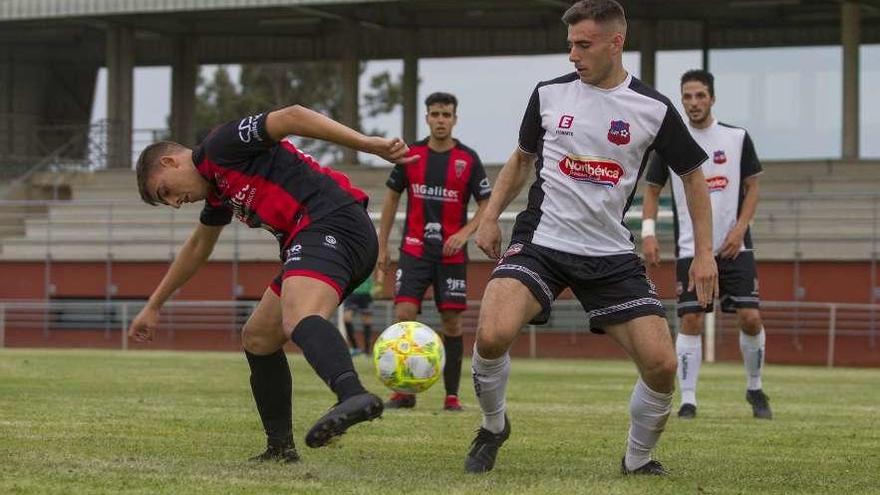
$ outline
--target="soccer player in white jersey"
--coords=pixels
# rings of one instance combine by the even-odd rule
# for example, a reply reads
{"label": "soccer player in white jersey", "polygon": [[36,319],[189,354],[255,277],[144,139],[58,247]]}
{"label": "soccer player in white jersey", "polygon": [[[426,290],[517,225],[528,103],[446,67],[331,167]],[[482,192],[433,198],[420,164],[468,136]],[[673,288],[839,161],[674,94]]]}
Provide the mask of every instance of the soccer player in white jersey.
{"label": "soccer player in white jersey", "polygon": [[[666,469],[650,456],[670,413],[675,380],[676,358],[664,311],[623,220],[650,150],[657,150],[683,177],[696,230],[697,252],[691,267],[690,287],[696,289],[700,303],[709,304],[716,289],[717,271],[711,249],[711,210],[701,165],[708,157],[690,136],[670,101],[626,72],[621,61],[627,25],[622,6],[613,0],[579,0],[561,18],[568,26],[569,58],[577,72],[539,83],[531,96],[521,125],[519,145],[502,169],[477,232],[477,244],[490,258],[499,259],[483,296],[473,359],[474,384],[483,420],[464,463],[466,472],[479,473],[493,469],[498,450],[511,433],[511,423],[506,413],[505,395],[510,371],[509,349],[524,324],[547,322],[553,300],[565,289],[570,287],[589,316],[591,330],[607,333],[635,362],[639,375],[630,400],[630,428],[621,469],[624,474],[666,475]],[[498,216],[518,194],[530,174],[537,176],[530,189],[528,207],[518,215],[510,246],[502,253]]]}
{"label": "soccer player in white jersey", "polygon": [[[719,274],[721,311],[736,312],[740,326],[740,347],[747,374],[746,400],[751,404],[754,418],[772,419],[767,395],[762,390],[762,372],[765,348],[765,335],[760,315],[757,276],[749,227],[758,203],[758,176],[762,170],[751,139],[745,130],[718,122],[712,115],[712,107],[715,103],[714,76],[705,70],[691,70],[681,77],[681,99],[688,117],[690,133],[711,158],[702,165],[710,193],[713,216],[713,243]],[[695,418],[697,409],[696,389],[702,356],[701,334],[704,327],[704,313],[712,310],[712,306],[702,307],[693,291],[683,289],[687,281],[687,268],[694,254],[693,226],[684,206],[686,200],[681,181],[673,175],[672,180],[676,240],[678,313],[681,318],[681,329],[676,339],[676,351],[679,363],[677,374],[683,401],[677,415],[682,418]],[[655,223],[659,194],[670,176],[665,160],[655,156],[650,160],[646,177],[647,186],[643,208],[643,254],[649,263],[656,266],[660,260],[659,247],[655,232]]]}

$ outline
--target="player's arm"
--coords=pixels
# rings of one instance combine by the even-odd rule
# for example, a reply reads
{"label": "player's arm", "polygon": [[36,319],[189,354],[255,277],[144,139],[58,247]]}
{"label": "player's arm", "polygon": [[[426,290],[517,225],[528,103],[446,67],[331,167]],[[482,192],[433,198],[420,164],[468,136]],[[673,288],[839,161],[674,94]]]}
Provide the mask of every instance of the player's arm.
{"label": "player's arm", "polygon": [[712,210],[708,189],[702,169],[698,167],[688,174],[681,176],[684,187],[688,208],[692,221],[694,233],[694,244],[695,254],[689,272],[689,278],[688,291],[696,290],[697,297],[700,304],[705,306],[712,302],[718,290],[717,267],[715,263],[713,252],[712,223]]}
{"label": "player's arm", "polygon": [[146,305],[132,322],[129,329],[129,336],[140,342],[152,340],[159,321],[159,312],[164,303],[203,266],[210,256],[224,226],[210,226],[199,223],[189,238],[180,249],[166,274],[151,295]]}
{"label": "player's arm", "polygon": [[389,261],[388,246],[391,230],[393,226],[396,214],[401,196],[401,192],[389,188],[386,193],[380,218],[379,245],[379,253],[377,261],[377,267],[378,271],[377,278],[377,282],[381,283],[384,278],[385,273],[389,267]]}
{"label": "player's arm", "polygon": [[660,251],[659,244],[656,234],[656,218],[658,213],[659,199],[662,187],[656,184],[648,183],[643,197],[642,214],[642,251],[645,259],[651,266],[659,266],[660,260]]}
{"label": "player's arm", "polygon": [[491,195],[484,209],[477,229],[476,240],[477,246],[492,259],[500,258],[501,233],[498,221],[501,214],[518,195],[534,167],[538,155],[536,155],[517,148],[510,157],[500,171]]}
{"label": "player's arm", "polygon": [[489,200],[484,199],[477,202],[477,208],[472,219],[465,224],[462,228],[452,235],[448,237],[443,247],[443,256],[449,256],[454,255],[466,245],[469,238],[476,231],[482,217],[482,214]]}
{"label": "player's arm", "polygon": [[408,146],[399,138],[387,138],[376,136],[367,136],[319,113],[299,105],[293,105],[269,113],[266,119],[266,129],[269,136],[273,141],[278,141],[289,135],[294,135],[327,141],[356,150],[374,154],[394,163],[409,163],[416,160],[416,157],[408,156]]}

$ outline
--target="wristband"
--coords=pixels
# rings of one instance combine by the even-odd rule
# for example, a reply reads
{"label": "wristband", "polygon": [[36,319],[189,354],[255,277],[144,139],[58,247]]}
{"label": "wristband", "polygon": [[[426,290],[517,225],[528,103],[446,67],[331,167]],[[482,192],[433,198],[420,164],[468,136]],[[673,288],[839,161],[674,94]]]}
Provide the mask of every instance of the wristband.
{"label": "wristband", "polygon": [[641,236],[643,239],[647,237],[656,235],[656,223],[654,219],[643,219],[642,222]]}

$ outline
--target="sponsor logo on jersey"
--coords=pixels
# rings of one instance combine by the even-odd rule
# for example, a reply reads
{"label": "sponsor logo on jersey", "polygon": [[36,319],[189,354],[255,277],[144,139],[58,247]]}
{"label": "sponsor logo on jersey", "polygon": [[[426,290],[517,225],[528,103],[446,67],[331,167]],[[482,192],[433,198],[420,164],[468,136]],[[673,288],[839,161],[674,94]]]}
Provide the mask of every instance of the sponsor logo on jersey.
{"label": "sponsor logo on jersey", "polygon": [[726,155],[724,151],[725,150],[717,150],[713,152],[713,159],[714,163],[718,164],[722,164],[726,163],[727,159]]}
{"label": "sponsor logo on jersey", "polygon": [[448,278],[446,280],[447,290],[450,292],[462,292],[466,291],[466,280],[462,279]]}
{"label": "sponsor logo on jersey", "polygon": [[435,240],[442,241],[442,228],[440,223],[436,222],[427,222],[424,227],[424,238],[427,240]]}
{"label": "sponsor logo on jersey", "polygon": [[455,202],[459,200],[459,191],[439,186],[430,186],[423,184],[413,183],[411,186],[411,191],[414,197],[422,199],[449,202]]}
{"label": "sponsor logo on jersey", "polygon": [[588,182],[608,187],[612,187],[616,186],[624,175],[624,171],[621,165],[610,159],[595,157],[585,157],[581,156],[567,155],[560,161],[558,165],[561,172],[576,181],[583,182]]}
{"label": "sponsor logo on jersey", "polygon": [[706,179],[707,185],[710,193],[719,192],[725,190],[729,182],[728,177],[720,176],[714,176]]}
{"label": "sponsor logo on jersey", "polygon": [[467,166],[467,161],[462,159],[454,159],[454,163],[456,178],[461,178]]}
{"label": "sponsor logo on jersey", "polygon": [[405,243],[408,245],[419,246],[423,244],[423,242],[419,239],[414,237],[408,236],[406,237],[405,238]]}
{"label": "sponsor logo on jersey", "polygon": [[326,235],[323,242],[324,246],[329,247],[333,249],[336,249],[337,240],[334,236],[330,235]]}
{"label": "sponsor logo on jersey", "polygon": [[242,188],[237,191],[231,198],[231,203],[234,214],[239,220],[251,227],[258,227],[262,226],[260,221],[252,207],[253,202],[257,191],[257,187],[253,187],[249,184],[245,184]]}
{"label": "sponsor logo on jersey", "polygon": [[516,244],[511,244],[502,256],[502,258],[504,258],[517,254],[521,251],[523,247],[523,243],[514,243]]}
{"label": "sponsor logo on jersey", "polygon": [[240,140],[244,143],[250,143],[252,139],[256,139],[258,141],[263,141],[263,140],[258,131],[258,121],[262,114],[263,113],[243,118],[238,125],[238,133]]}
{"label": "sponsor logo on jersey", "polygon": [[491,191],[491,186],[488,177],[486,177],[481,180],[479,184],[480,190],[480,194],[483,195],[489,194]]}
{"label": "sponsor logo on jersey", "polygon": [[567,129],[571,129],[574,120],[574,116],[570,115],[562,115],[557,126],[556,135],[562,135],[573,136],[573,132]]}
{"label": "sponsor logo on jersey", "polygon": [[290,247],[287,251],[285,263],[288,263],[301,260],[302,247],[299,243]]}
{"label": "sponsor logo on jersey", "polygon": [[625,145],[629,143],[631,139],[630,126],[628,122],[621,120],[612,120],[610,123],[610,127],[608,131],[607,137],[609,141],[617,145]]}

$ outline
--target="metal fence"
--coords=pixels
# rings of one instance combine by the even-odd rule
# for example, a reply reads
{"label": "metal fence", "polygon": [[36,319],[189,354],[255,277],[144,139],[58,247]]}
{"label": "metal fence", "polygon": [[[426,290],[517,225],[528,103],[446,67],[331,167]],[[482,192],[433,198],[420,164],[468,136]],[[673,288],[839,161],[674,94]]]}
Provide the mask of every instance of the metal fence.
{"label": "metal fence", "polygon": [[[768,360],[785,363],[870,366],[880,366],[880,351],[873,322],[880,314],[880,305],[819,303],[770,302],[762,302],[762,312],[768,340]],[[0,300],[0,347],[31,347],[54,346],[129,349],[130,342],[126,335],[130,322],[143,307],[145,301],[22,301]],[[169,301],[163,310],[157,338],[161,348],[201,350],[236,350],[239,346],[241,328],[256,306],[257,301]],[[589,333],[589,323],[579,303],[573,300],[559,300],[554,305],[551,319],[546,326],[528,326],[523,329],[526,353],[530,357],[552,357],[558,354],[542,347],[563,344],[570,347],[594,346],[599,338]],[[719,353],[719,360],[738,359],[738,329],[734,318],[725,316],[716,319],[714,331],[706,331],[706,347],[727,351]],[[373,326],[380,330],[394,322],[393,303],[384,300],[374,302]],[[472,335],[476,330],[480,301],[471,301],[463,316],[463,325],[466,335]],[[441,328],[440,317],[433,305],[426,305],[419,320],[436,329]],[[677,331],[678,322],[672,301],[665,301],[671,331]],[[714,360],[711,352],[706,360]],[[333,321],[338,324],[338,314]]]}

